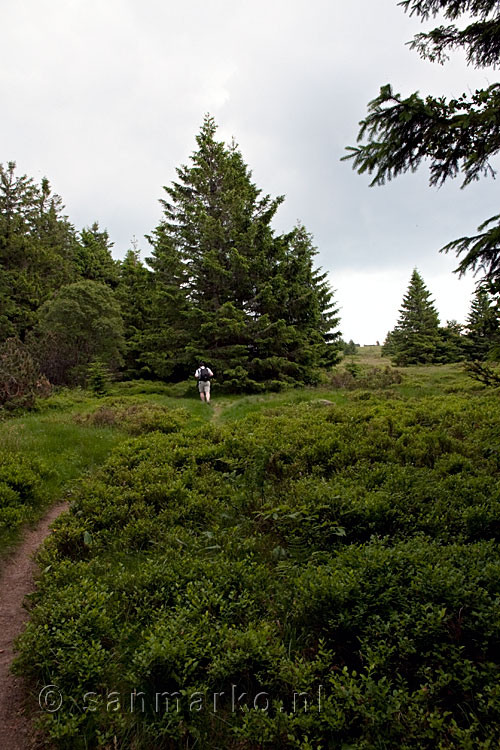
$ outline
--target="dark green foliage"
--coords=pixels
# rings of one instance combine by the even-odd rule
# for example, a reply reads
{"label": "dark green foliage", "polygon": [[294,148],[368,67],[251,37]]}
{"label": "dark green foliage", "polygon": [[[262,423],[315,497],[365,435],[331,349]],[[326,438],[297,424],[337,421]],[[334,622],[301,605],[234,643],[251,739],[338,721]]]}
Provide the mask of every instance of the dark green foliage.
{"label": "dark green foliage", "polygon": [[140,260],[138,249],[135,247],[127,252],[124,259],[119,264],[119,279],[116,291],[116,297],[120,304],[124,327],[124,335],[126,346],[124,357],[124,377],[147,377],[151,372],[151,368],[144,364],[143,359],[145,352],[148,359],[153,353],[147,353],[151,342],[145,333],[152,324],[152,314],[155,291],[153,275]]}
{"label": "dark green foliage", "polygon": [[447,321],[446,326],[438,327],[440,342],[437,351],[437,361],[443,363],[463,361],[465,354],[466,340],[463,332],[465,327],[455,320]]}
{"label": "dark green foliage", "polygon": [[0,407],[11,409],[19,407],[28,408],[33,406],[37,397],[49,396],[51,388],[50,383],[41,373],[39,367],[24,344],[19,339],[8,339],[0,345]]}
{"label": "dark green foliage", "polygon": [[118,303],[109,287],[94,281],[86,280],[62,287],[54,297],[43,305],[39,312],[39,320],[32,346],[36,351],[43,372],[53,384],[72,384],[84,382],[88,365],[92,361],[99,357],[111,370],[116,370],[122,363],[121,355],[124,347],[123,332],[123,323]]}
{"label": "dark green foliage", "polygon": [[367,144],[348,149],[351,153],[346,158],[351,159],[360,174],[366,172],[374,174],[371,185],[380,185],[408,171],[415,171],[424,159],[430,159],[430,184],[439,186],[448,179],[464,174],[464,186],[484,175],[494,173],[489,163],[490,158],[500,148],[500,137],[497,131],[496,123],[492,122],[492,113],[498,108],[500,100],[500,89],[496,83],[485,90],[476,91],[470,99],[465,95],[448,102],[444,97],[436,98],[428,96],[423,100],[417,92],[404,99],[393,91],[391,85],[387,84],[381,88],[379,96],[369,104],[369,115],[361,124],[359,140],[367,139]]}
{"label": "dark green foliage", "polygon": [[[368,105],[368,115],[360,124],[358,140],[362,145],[349,149],[350,153],[344,158],[353,160],[353,166],[360,172],[374,175],[371,185],[378,184],[408,171],[415,171],[425,159],[430,165],[430,185],[438,185],[461,174],[464,186],[484,175],[495,175],[490,162],[500,149],[500,131],[498,117],[500,102],[500,84],[494,83],[485,88],[451,99],[413,94],[405,98],[393,92],[391,84],[382,86],[379,96]],[[500,58],[500,12],[498,3],[493,0],[403,0],[401,4],[405,10],[426,20],[431,16],[441,13],[451,21],[465,20],[465,27],[459,28],[455,25],[437,27],[429,32],[417,35],[411,45],[425,58],[442,62],[447,59],[446,50],[457,48],[465,50],[468,62],[479,67],[497,64]],[[457,271],[481,270],[496,296],[500,291],[500,227],[498,214],[484,222],[476,236],[460,238],[443,247],[444,252],[452,249],[462,257]]]}
{"label": "dark green foliage", "polygon": [[75,264],[76,274],[83,279],[88,279],[112,286],[116,286],[118,279],[118,263],[112,259],[111,249],[113,244],[109,239],[107,230],[100,230],[97,221],[91,227],[85,228],[79,233],[78,242],[75,251]]}
{"label": "dark green foliage", "polygon": [[83,482],[69,514],[61,518],[42,555],[43,574],[34,598],[31,620],[22,639],[19,667],[43,684],[57,684],[63,695],[62,709],[43,718],[55,747],[76,750],[105,743],[147,748],[293,748],[400,747],[404,750],[491,748],[500,740],[498,589],[500,581],[498,488],[500,480],[499,422],[495,395],[432,397],[409,403],[374,398],[341,406],[312,403],[262,413],[235,424],[197,426],[182,418],[169,434],[148,434],[121,445],[99,473]]}
{"label": "dark green foliage", "polygon": [[467,320],[466,329],[465,350],[467,359],[482,361],[486,359],[495,345],[500,341],[500,328],[498,312],[492,304],[491,298],[487,291],[484,287],[479,287],[475,294]]}
{"label": "dark green foliage", "polygon": [[440,330],[438,315],[424,282],[418,271],[414,268],[408,289],[403,299],[399,320],[395,328],[388,337],[383,347],[383,354],[392,358],[395,364],[402,366],[440,362],[455,361],[461,358],[461,350],[455,346],[456,341],[452,335],[457,332],[450,328]]}
{"label": "dark green foliage", "polygon": [[35,459],[27,459],[22,456],[3,453],[0,457],[0,548],[3,548],[6,541],[11,541],[12,533],[32,518],[32,511],[44,503],[45,497],[43,490],[43,480],[50,474],[50,470],[42,461]]}
{"label": "dark green foliage", "polygon": [[87,386],[95,395],[102,396],[108,391],[110,380],[110,372],[104,363],[99,359],[95,359],[87,366]]}
{"label": "dark green foliage", "polygon": [[313,268],[313,258],[316,253],[311,237],[301,225],[284,236],[276,237],[270,224],[283,198],[264,197],[251,180],[251,174],[235,144],[227,145],[215,140],[216,127],[212,117],[206,117],[189,165],[178,168],[178,181],[165,188],[167,198],[161,201],[165,217],[150,237],[154,252],[148,262],[154,270],[155,287],[151,323],[144,334],[142,360],[156,376],[173,379],[189,376],[200,358],[210,362],[220,387],[230,390],[260,390],[316,381],[318,367],[335,362],[338,355],[337,317],[326,276]]}
{"label": "dark green foliage", "polygon": [[396,340],[393,331],[388,332],[384,341],[381,348],[381,357],[394,357],[396,350]]}
{"label": "dark green foliage", "polygon": [[0,166],[0,341],[15,336],[23,338],[36,322],[37,310],[56,288],[73,280],[74,276],[73,258],[76,243],[74,229],[62,213],[63,207],[60,197],[53,194],[48,180],[44,178],[39,186],[28,176],[18,177],[15,173],[16,163],[10,162],[6,167]]}

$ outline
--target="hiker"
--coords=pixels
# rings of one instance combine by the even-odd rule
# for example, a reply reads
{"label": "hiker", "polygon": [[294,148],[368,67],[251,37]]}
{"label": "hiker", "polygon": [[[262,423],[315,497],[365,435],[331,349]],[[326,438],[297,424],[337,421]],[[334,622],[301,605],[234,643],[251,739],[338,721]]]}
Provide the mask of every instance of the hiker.
{"label": "hiker", "polygon": [[198,381],[198,388],[200,395],[201,402],[205,401],[210,404],[210,378],[213,377],[213,372],[207,367],[202,362],[199,367],[195,373],[195,377]]}

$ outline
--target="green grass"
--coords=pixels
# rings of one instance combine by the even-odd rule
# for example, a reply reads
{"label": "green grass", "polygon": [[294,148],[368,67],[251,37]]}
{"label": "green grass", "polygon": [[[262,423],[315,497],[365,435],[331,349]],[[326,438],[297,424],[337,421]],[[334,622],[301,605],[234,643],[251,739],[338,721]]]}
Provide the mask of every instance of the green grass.
{"label": "green grass", "polygon": [[[90,435],[101,419],[120,417],[139,436],[121,444],[94,475],[89,475],[75,492],[71,511],[62,517],[40,555],[42,573],[17,667],[32,678],[34,695],[45,684],[58,684],[65,699],[61,711],[43,716],[44,727],[59,750],[85,750],[90,747],[174,748],[308,750],[330,747],[489,750],[500,742],[499,645],[498,609],[500,525],[499,521],[500,451],[497,394],[465,378],[459,366],[405,368],[403,381],[354,378],[345,386],[298,389],[257,396],[216,396],[210,408],[187,395],[181,384],[175,392],[150,383],[142,394],[135,385],[121,384],[113,398],[81,401],[60,411],[62,422],[79,414]],[[128,704],[133,689],[150,699],[163,691],[231,696],[231,685],[250,698],[261,690],[284,704],[270,711],[234,711],[222,700],[220,714],[185,709],[179,714],[106,711],[107,692],[117,690]],[[324,688],[324,711],[295,712],[289,701],[294,692],[316,696]],[[363,374],[373,368],[373,346],[356,357]],[[81,698],[89,692],[97,697],[95,714],[82,709]],[[46,411],[33,422],[57,416]]]}
{"label": "green grass", "polygon": [[[0,513],[0,557],[4,556],[18,540],[23,523],[33,523],[41,517],[47,507],[70,491],[75,481],[85,473],[94,471],[126,435],[119,430],[102,427],[90,429],[74,422],[71,416],[64,413],[47,415],[32,414],[14,418],[0,424],[0,440],[3,449],[0,466],[19,464],[21,470],[33,471],[39,476],[34,483],[33,489],[17,509],[18,513],[7,515],[2,507]],[[0,506],[3,506],[2,493],[0,488]]]}
{"label": "green grass", "polygon": [[[423,365],[395,368],[403,375],[403,383],[391,386],[391,390],[400,397],[405,399],[452,393],[463,393],[474,394],[485,392],[484,386],[466,375],[462,362],[442,365]],[[346,357],[338,367],[342,368],[353,361],[365,370],[373,367],[392,367],[390,358],[381,356],[381,347],[373,345],[360,347],[356,355]]]}
{"label": "green grass", "polygon": [[[128,406],[153,404],[172,410],[184,410],[196,421],[213,419],[213,409],[200,401],[194,383],[188,382],[173,385],[145,382],[115,383],[106,397],[101,398],[83,389],[57,389],[49,398],[39,401],[34,411],[15,415],[3,412],[0,419],[0,442],[2,449],[0,460],[0,483],[3,469],[8,486],[0,484],[0,560],[17,543],[23,524],[36,522],[51,504],[71,491],[76,482],[83,476],[93,472],[101,465],[112,450],[130,434],[130,424],[121,426],[119,419],[111,425],[95,423],[86,418],[104,406],[111,408],[126,410]],[[23,488],[17,490],[18,498],[12,498],[12,482],[19,484],[18,472],[23,473]]]}
{"label": "green grass", "polygon": [[[23,511],[7,520],[8,512],[2,522],[2,499],[0,487],[0,557],[18,539],[21,523],[37,521],[46,507],[69,491],[76,480],[100,466],[113,448],[125,438],[127,427],[117,419],[111,427],[97,421],[92,425],[90,416],[105,405],[118,410],[134,404],[151,404],[171,410],[182,410],[196,422],[235,423],[249,416],[263,413],[271,416],[301,403],[329,401],[340,407],[359,401],[377,399],[410,401],[432,396],[445,396],[449,394],[466,394],[472,398],[481,397],[485,387],[468,377],[460,364],[399,368],[403,378],[401,383],[394,383],[384,387],[367,387],[355,380],[350,387],[333,387],[326,382],[317,388],[295,388],[276,393],[232,396],[218,393],[215,382],[210,407],[199,400],[195,382],[191,380],[175,384],[145,381],[114,383],[104,399],[82,389],[59,389],[50,397],[38,402],[36,411],[16,416],[5,416],[0,422],[0,440],[4,456],[18,457],[25,467],[40,474],[33,496],[25,501]],[[341,370],[353,363],[359,365],[361,374],[365,375],[375,368],[390,367],[390,361],[380,356],[380,346],[360,347],[356,355],[345,358],[335,370]]]}
{"label": "green grass", "polygon": [[296,404],[327,399],[337,404],[345,404],[348,398],[347,393],[324,388],[303,388],[299,389],[292,389],[277,393],[233,397],[225,396],[214,398],[214,406],[219,414],[218,420],[222,422],[235,421],[242,419],[250,415],[271,410],[280,410]]}

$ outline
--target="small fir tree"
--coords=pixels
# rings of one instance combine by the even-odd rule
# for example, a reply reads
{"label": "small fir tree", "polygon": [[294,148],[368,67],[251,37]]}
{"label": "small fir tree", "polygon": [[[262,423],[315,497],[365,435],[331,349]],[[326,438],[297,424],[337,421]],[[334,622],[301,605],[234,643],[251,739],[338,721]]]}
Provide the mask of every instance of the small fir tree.
{"label": "small fir tree", "polygon": [[113,259],[111,251],[113,244],[110,240],[107,230],[101,230],[96,221],[89,227],[85,228],[79,233],[78,242],[75,253],[75,265],[77,273],[81,278],[95,281],[115,287],[118,282],[119,263]]}
{"label": "small fir tree", "polygon": [[458,362],[464,359],[465,355],[465,338],[463,334],[463,330],[464,326],[455,320],[448,320],[445,326],[439,327],[439,339],[440,339],[436,353],[436,357],[435,361],[443,363]]}
{"label": "small fir tree", "polygon": [[475,292],[466,324],[465,350],[467,359],[472,360],[484,361],[499,344],[500,332],[498,313],[492,303],[491,298],[486,289],[481,286]]}
{"label": "small fir tree", "polygon": [[108,369],[101,359],[95,359],[88,365],[87,372],[87,387],[96,395],[100,396],[105,395],[108,391],[110,380],[110,374]]}
{"label": "small fir tree", "polygon": [[345,357],[346,356],[353,355],[357,354],[358,348],[354,341],[351,339],[347,342],[342,342],[342,351]]}
{"label": "small fir tree", "polygon": [[390,346],[391,356],[397,365],[423,364],[437,361],[440,340],[439,331],[439,319],[430,294],[421,276],[415,268],[412,274],[408,289],[403,299],[398,322],[390,337]]}

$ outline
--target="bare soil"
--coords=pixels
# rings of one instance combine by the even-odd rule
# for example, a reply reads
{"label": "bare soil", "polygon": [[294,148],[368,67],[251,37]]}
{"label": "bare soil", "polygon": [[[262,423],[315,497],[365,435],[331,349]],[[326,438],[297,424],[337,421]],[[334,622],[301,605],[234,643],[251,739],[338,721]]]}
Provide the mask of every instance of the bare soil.
{"label": "bare soil", "polygon": [[49,532],[51,523],[69,506],[66,502],[60,502],[52,507],[35,528],[26,531],[20,544],[4,562],[0,575],[0,750],[28,750],[34,747],[36,741],[31,721],[40,710],[37,701],[29,697],[26,685],[22,677],[14,676],[10,670],[14,655],[14,641],[22,631],[28,618],[28,612],[23,606],[26,595],[33,592],[35,588],[34,580],[37,567],[34,558],[34,554]]}

